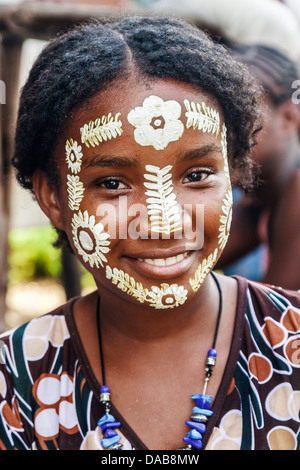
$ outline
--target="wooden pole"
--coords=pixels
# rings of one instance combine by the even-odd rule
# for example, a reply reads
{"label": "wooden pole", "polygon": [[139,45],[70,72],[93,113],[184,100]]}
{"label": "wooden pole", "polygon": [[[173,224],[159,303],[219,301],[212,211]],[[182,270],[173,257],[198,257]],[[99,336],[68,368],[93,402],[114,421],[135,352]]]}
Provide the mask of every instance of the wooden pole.
{"label": "wooden pole", "polygon": [[3,102],[3,88],[5,91],[5,103],[1,103],[0,114],[1,119],[0,128],[0,332],[5,329],[6,296],[7,286],[8,261],[7,257],[8,253],[9,208],[9,192],[10,162],[13,151],[13,143],[19,87],[19,72],[22,44],[22,40],[8,35],[3,35],[1,42],[0,74],[2,89],[1,98]]}

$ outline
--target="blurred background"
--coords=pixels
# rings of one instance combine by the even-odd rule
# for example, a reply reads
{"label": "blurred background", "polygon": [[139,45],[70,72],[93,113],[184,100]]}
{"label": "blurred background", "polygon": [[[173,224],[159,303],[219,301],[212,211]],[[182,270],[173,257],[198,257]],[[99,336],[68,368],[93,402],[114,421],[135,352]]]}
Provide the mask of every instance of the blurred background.
{"label": "blurred background", "polygon": [[229,274],[238,275],[292,289],[300,289],[300,178],[299,174],[300,88],[299,75],[300,53],[300,0],[294,0],[124,0],[69,0],[43,1],[0,0],[0,297],[0,332],[15,327],[36,316],[49,312],[70,298],[94,289],[94,281],[73,256],[52,246],[55,236],[55,232],[31,195],[17,185],[9,163],[13,150],[14,128],[20,90],[35,59],[44,45],[59,32],[91,18],[99,18],[106,22],[124,15],[171,15],[183,18],[208,32],[215,40],[224,44],[236,58],[244,63],[261,83],[264,89],[264,126],[257,148],[253,153],[253,159],[261,166],[261,184],[251,195],[238,186],[234,188],[234,205],[232,230],[227,248],[217,268]]}

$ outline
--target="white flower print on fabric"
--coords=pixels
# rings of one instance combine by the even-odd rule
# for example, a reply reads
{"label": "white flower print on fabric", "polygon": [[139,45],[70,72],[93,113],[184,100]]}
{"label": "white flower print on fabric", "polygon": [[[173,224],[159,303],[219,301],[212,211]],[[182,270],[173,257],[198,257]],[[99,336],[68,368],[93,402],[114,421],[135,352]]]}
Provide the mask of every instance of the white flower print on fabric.
{"label": "white flower print on fabric", "polygon": [[166,283],[161,284],[161,286],[152,286],[150,290],[143,287],[142,283],[135,281],[135,279],[117,268],[112,268],[107,265],[106,268],[106,278],[112,281],[119,289],[138,300],[141,303],[149,303],[151,307],[158,309],[164,309],[173,308],[184,304],[187,298],[188,291],[182,286],[175,284],[170,285]]}
{"label": "white flower print on fabric", "polygon": [[28,360],[33,361],[38,361],[45,355],[49,346],[49,342],[53,346],[58,348],[63,346],[65,340],[69,338],[69,333],[65,319],[65,317],[61,316],[44,315],[44,316],[34,319],[29,323],[25,330],[23,342],[24,351]]}
{"label": "white flower print on fabric", "polygon": [[184,125],[179,119],[181,115],[181,105],[175,100],[165,101],[161,98],[157,96],[151,95],[144,100],[142,107],[137,107],[130,111],[127,117],[129,123],[135,127],[134,136],[136,142],[142,146],[152,146],[157,150],[162,150],[166,148],[169,143],[180,139],[184,131]]}
{"label": "white flower print on fabric", "polygon": [[223,417],[218,427],[214,428],[207,445],[205,450],[240,450],[242,438],[243,430],[243,422],[242,415],[241,411],[237,409],[233,409],[226,413]]}
{"label": "white flower print on fabric", "polygon": [[222,207],[222,213],[220,217],[219,237],[218,235],[220,249],[223,250],[227,242],[229,236],[231,223],[232,219],[232,207],[233,201],[232,194],[232,190],[230,189],[227,193],[224,199]]}
{"label": "white flower print on fabric", "polygon": [[77,141],[73,141],[73,139],[69,139],[71,140],[67,140],[65,147],[66,153],[66,161],[68,165],[68,167],[71,171],[72,173],[76,174],[80,171],[81,167],[83,153],[81,152],[82,148],[80,145],[78,145]]}
{"label": "white flower print on fabric", "polygon": [[172,168],[171,164],[161,169],[161,168],[151,165],[146,165],[146,171],[149,172],[143,175],[146,181],[144,185],[147,189],[145,193],[148,197],[146,201],[148,213],[150,220],[151,230],[155,232],[169,234],[177,230],[181,230],[182,228],[179,222],[180,218],[179,208],[176,200],[176,196],[173,190],[171,169]]}
{"label": "white flower print on fabric", "polygon": [[79,179],[79,176],[71,175],[67,175],[67,189],[69,197],[68,200],[68,204],[70,208],[70,209],[74,211],[79,209],[81,201],[82,201],[84,192],[84,188],[82,183]]}
{"label": "white flower print on fabric", "polygon": [[79,429],[74,396],[74,379],[69,376],[67,372],[62,372],[62,374],[45,373],[38,378],[33,385],[33,396],[39,405],[39,407],[34,416],[34,425],[36,434],[42,439],[55,439],[59,433],[60,429],[70,435],[77,433]]}
{"label": "white flower print on fabric", "polygon": [[78,214],[74,214],[72,220],[72,231],[74,244],[80,256],[82,256],[84,261],[89,263],[91,267],[103,267],[103,263],[107,262],[105,255],[111,250],[107,247],[110,245],[109,234],[105,233],[103,225],[101,223],[95,224],[95,217],[90,215],[85,210],[83,214],[80,210]]}

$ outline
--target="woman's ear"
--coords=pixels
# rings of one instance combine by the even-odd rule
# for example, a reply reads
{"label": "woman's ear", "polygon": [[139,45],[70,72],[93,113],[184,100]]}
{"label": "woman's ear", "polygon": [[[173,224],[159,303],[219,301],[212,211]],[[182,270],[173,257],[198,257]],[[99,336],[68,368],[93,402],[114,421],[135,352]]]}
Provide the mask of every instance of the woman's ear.
{"label": "woman's ear", "polygon": [[300,124],[300,114],[298,106],[294,104],[294,103],[290,100],[277,107],[281,115],[281,128],[283,132],[287,135],[293,134],[299,132]]}
{"label": "woman's ear", "polygon": [[62,209],[58,195],[57,191],[54,187],[50,185],[46,176],[44,172],[40,171],[36,171],[33,176],[33,187],[36,199],[39,205],[54,226],[59,229],[64,230],[64,227],[62,215]]}

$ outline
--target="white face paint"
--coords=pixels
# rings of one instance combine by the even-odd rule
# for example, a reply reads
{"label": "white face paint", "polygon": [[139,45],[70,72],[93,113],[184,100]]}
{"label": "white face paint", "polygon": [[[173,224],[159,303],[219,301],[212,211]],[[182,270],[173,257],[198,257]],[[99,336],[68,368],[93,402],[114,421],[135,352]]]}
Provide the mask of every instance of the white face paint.
{"label": "white face paint", "polygon": [[72,139],[68,140],[67,140],[65,148],[66,152],[66,161],[68,165],[68,167],[71,171],[72,173],[76,174],[80,172],[82,161],[82,147],[78,145],[78,143]]}
{"label": "white face paint", "polygon": [[84,262],[88,262],[91,267],[103,267],[103,263],[107,263],[107,259],[105,255],[109,252],[109,247],[110,242],[108,241],[109,235],[104,232],[104,228],[101,223],[95,224],[95,216],[90,216],[86,210],[83,214],[80,210],[78,213],[74,213],[72,220],[72,227],[73,241],[79,255],[83,258]]}
{"label": "white face paint", "polygon": [[[71,223],[72,229],[73,242],[78,254],[82,257],[83,261],[88,263],[92,267],[103,267],[107,261],[106,254],[110,251],[109,247],[110,243],[109,239],[109,234],[104,232],[104,226],[100,223],[95,224],[95,216],[88,213],[88,211],[80,212],[80,206],[84,196],[84,187],[78,175],[81,171],[82,157],[82,148],[74,139],[69,139],[66,143],[66,160],[68,167],[72,174],[67,176],[68,207],[74,212]],[[85,125],[80,129],[82,142],[88,147],[98,145],[103,141],[122,135],[122,124],[119,120],[119,113],[114,117],[110,114],[89,123]]]}
{"label": "white face paint", "polygon": [[233,200],[231,184],[229,169],[228,161],[227,146],[227,141],[226,137],[227,131],[225,124],[223,123],[222,127],[221,136],[221,140],[222,150],[224,161],[224,171],[226,175],[228,182],[229,189],[228,190],[223,201],[222,212],[220,217],[219,238],[219,246],[222,251],[224,249],[229,237],[232,218],[232,212]]}
{"label": "white face paint", "polygon": [[232,191],[230,187],[223,201],[222,212],[221,217],[220,215],[219,240],[219,246],[221,250],[223,250],[228,240],[232,218],[232,203],[233,205]]}
{"label": "white face paint", "polygon": [[79,210],[81,201],[82,201],[84,193],[84,188],[82,183],[79,179],[79,175],[67,175],[67,182],[68,200],[68,204],[71,210],[74,211]]}
{"label": "white face paint", "polygon": [[135,127],[134,136],[136,142],[142,146],[152,146],[157,150],[162,150],[166,148],[170,142],[178,140],[182,135],[184,131],[184,125],[179,119],[181,115],[181,105],[175,100],[165,101],[156,96],[149,96],[144,101],[142,107],[137,107],[130,111],[127,117],[129,123]]}
{"label": "white face paint", "polygon": [[[70,138],[66,143],[66,161],[71,174],[67,175],[68,204],[73,214],[71,225],[74,246],[81,258],[93,268],[106,267],[106,276],[116,287],[142,304],[146,304],[156,309],[168,309],[183,305],[187,299],[188,291],[181,285],[164,283],[148,288],[117,267],[110,268],[106,255],[110,250],[109,234],[104,232],[102,222],[96,223],[95,216],[80,210],[85,190],[79,177],[82,161],[82,147]],[[132,109],[127,116],[128,121],[134,128],[134,139],[140,146],[151,146],[156,150],[163,150],[172,142],[178,141],[182,137],[185,127],[218,135],[220,130],[220,117],[217,111],[205,105],[184,100],[186,124],[181,121],[182,107],[176,100],[165,101],[160,97],[152,95],[144,100],[142,106]],[[169,234],[182,229],[180,212],[174,191],[172,180],[172,166],[168,165],[162,168],[150,164],[145,166],[144,182],[148,216],[149,216],[151,231],[163,234]],[[99,146],[102,142],[121,137],[123,130],[119,112],[114,116],[110,114],[89,122],[80,129],[81,143],[88,147]],[[201,262],[190,284],[194,292],[198,290],[213,267],[217,259],[219,251],[223,249],[228,238],[232,200],[229,190],[223,202],[219,233],[219,247]],[[226,128],[223,123],[221,138],[224,160],[224,168],[230,182],[227,158]]]}
{"label": "white face paint", "polygon": [[221,142],[222,150],[224,161],[224,170],[226,174],[228,181],[231,187],[231,183],[229,169],[228,161],[227,144],[227,130],[225,124],[223,123],[222,127],[221,138]]}
{"label": "white face paint", "polygon": [[156,286],[152,286],[150,290],[143,287],[142,283],[138,282],[132,277],[122,271],[115,268],[112,269],[108,266],[106,266],[106,278],[111,280],[113,284],[117,286],[121,290],[134,298],[143,304],[145,303],[157,309],[167,309],[176,307],[184,304],[187,298],[188,291],[182,286],[175,284],[170,285],[165,283],[161,284],[160,287]]}
{"label": "white face paint", "polygon": [[190,279],[190,284],[194,292],[197,292],[199,288],[200,288],[204,281],[207,276],[213,268],[217,260],[218,253],[218,249],[216,247],[215,251],[202,261],[199,265],[194,276],[194,278]]}
{"label": "white face paint", "polygon": [[205,133],[206,132],[210,132],[213,134],[219,135],[220,125],[220,118],[219,113],[215,110],[209,107],[203,102],[201,104],[192,102],[189,102],[189,100],[183,100],[187,111],[185,115],[187,119],[186,127],[188,128],[192,127],[195,129],[201,130]]}
{"label": "white face paint", "polygon": [[81,136],[81,140],[88,148],[91,144],[92,147],[98,146],[101,142],[109,140],[116,137],[121,136],[122,132],[122,123],[123,122],[119,121],[120,113],[116,114],[115,119],[110,112],[109,115],[98,118],[94,121],[90,121],[89,124],[85,124],[80,130]]}
{"label": "white face paint", "polygon": [[177,230],[181,230],[179,207],[176,200],[176,196],[173,191],[172,178],[170,171],[172,168],[171,164],[161,169],[161,168],[151,165],[147,165],[145,170],[149,173],[144,174],[145,181],[144,186],[148,189],[144,192],[148,198],[146,199],[151,231],[161,233],[169,234]]}

